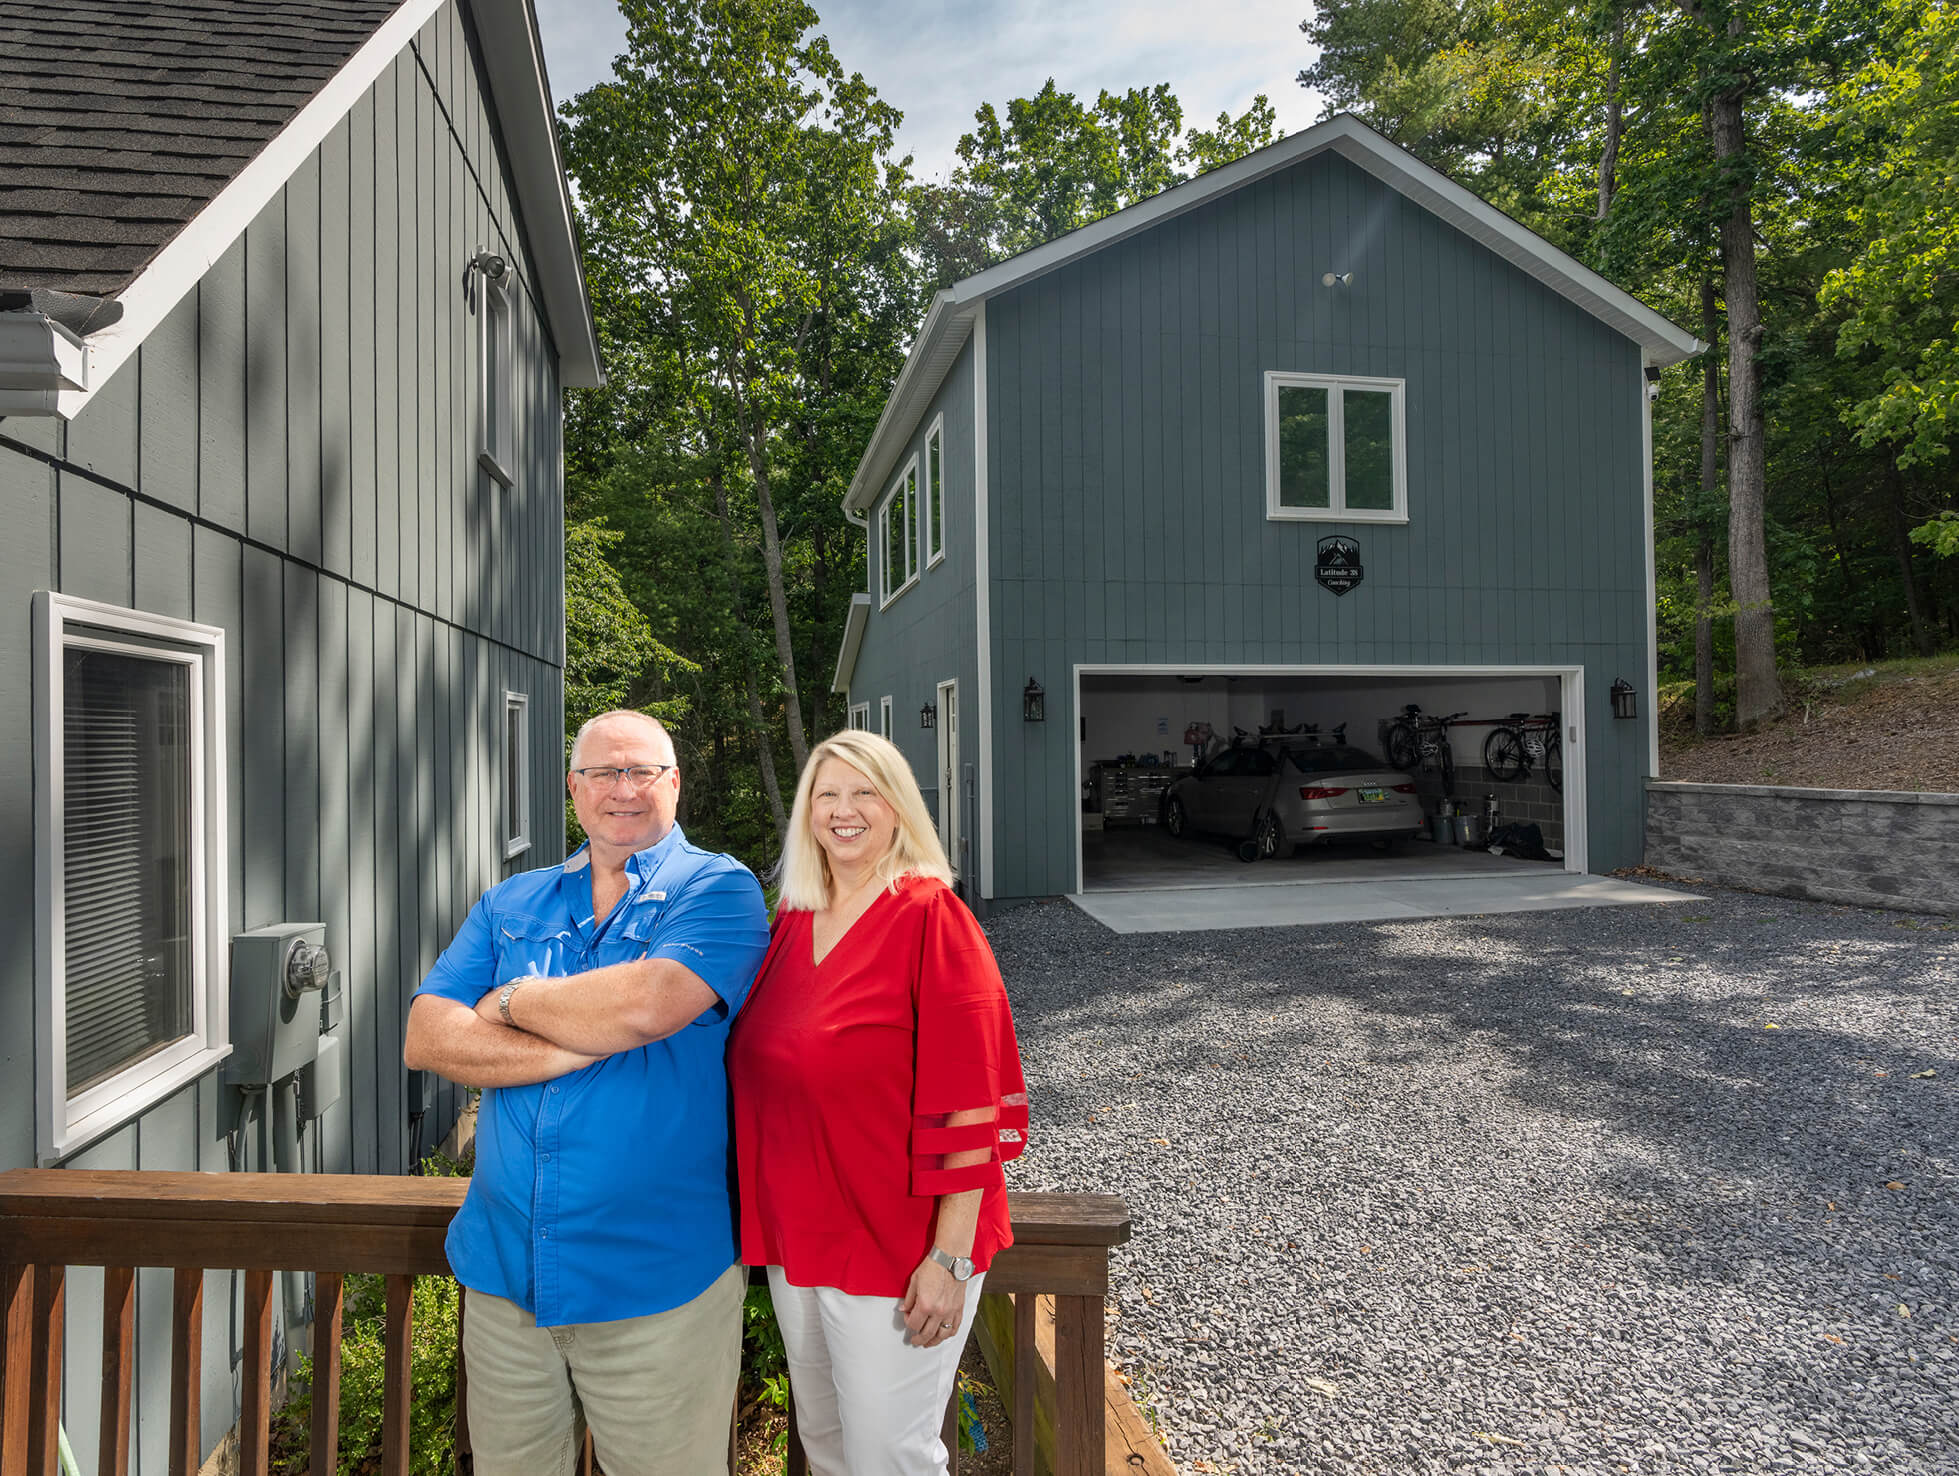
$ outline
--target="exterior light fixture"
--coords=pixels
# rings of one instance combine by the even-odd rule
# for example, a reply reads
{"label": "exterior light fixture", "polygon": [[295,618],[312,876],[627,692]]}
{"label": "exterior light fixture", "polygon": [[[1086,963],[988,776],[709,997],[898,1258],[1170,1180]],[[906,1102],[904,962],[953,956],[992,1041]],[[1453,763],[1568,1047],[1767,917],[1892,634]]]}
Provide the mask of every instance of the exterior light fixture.
{"label": "exterior light fixture", "polygon": [[921,707],[919,714],[920,729],[934,729],[936,721],[936,708],[934,704],[928,702]]}
{"label": "exterior light fixture", "polygon": [[1044,700],[1044,688],[1031,676],[1023,691],[1023,717],[1026,722],[1036,723],[1045,721]]}
{"label": "exterior light fixture", "polygon": [[1610,690],[1613,715],[1615,719],[1635,719],[1638,715],[1637,696],[1636,689],[1624,679],[1620,678],[1615,681]]}
{"label": "exterior light fixture", "polygon": [[1322,283],[1324,287],[1343,286],[1349,286],[1352,280],[1353,272],[1337,273],[1329,271],[1323,274]]}

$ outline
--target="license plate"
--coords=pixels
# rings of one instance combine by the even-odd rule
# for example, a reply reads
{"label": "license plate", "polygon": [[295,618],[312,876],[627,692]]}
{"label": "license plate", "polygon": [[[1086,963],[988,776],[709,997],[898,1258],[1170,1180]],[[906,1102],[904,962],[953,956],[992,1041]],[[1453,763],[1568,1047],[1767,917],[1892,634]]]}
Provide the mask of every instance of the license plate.
{"label": "license plate", "polygon": [[1385,802],[1388,798],[1388,793],[1384,788],[1362,787],[1357,790],[1358,800],[1362,803],[1372,803]]}

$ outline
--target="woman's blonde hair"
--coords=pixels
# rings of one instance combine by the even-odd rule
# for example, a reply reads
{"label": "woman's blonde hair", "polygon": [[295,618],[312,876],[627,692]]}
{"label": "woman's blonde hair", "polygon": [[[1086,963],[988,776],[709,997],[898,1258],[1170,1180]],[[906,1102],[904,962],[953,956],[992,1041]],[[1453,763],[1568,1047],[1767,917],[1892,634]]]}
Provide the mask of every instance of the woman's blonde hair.
{"label": "woman's blonde hair", "polygon": [[816,911],[829,907],[833,882],[828,857],[815,836],[811,821],[815,775],[825,760],[835,758],[862,773],[896,814],[896,832],[891,847],[874,865],[874,875],[888,888],[908,874],[949,883],[954,879],[932,819],[908,761],[892,742],[866,730],[846,729],[822,741],[811,752],[799,779],[783,854],[779,905],[784,909]]}

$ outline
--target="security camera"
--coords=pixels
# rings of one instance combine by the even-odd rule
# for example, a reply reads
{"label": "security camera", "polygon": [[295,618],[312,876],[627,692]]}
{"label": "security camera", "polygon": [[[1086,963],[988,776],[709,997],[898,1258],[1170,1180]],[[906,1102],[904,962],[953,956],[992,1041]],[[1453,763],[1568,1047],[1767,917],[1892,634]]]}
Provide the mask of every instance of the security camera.
{"label": "security camera", "polygon": [[500,281],[507,271],[507,264],[504,258],[491,252],[487,248],[479,246],[469,263],[471,267],[483,273],[486,278],[492,281]]}

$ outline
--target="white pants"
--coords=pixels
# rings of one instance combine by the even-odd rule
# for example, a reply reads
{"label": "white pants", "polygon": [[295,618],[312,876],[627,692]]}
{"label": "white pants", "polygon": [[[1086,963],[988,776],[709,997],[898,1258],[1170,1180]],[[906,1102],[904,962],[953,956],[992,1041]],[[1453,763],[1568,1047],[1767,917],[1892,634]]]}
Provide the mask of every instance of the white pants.
{"label": "white pants", "polygon": [[813,1476],[944,1476],[949,1455],[939,1436],[964,1345],[978,1311],[984,1273],[966,1283],[965,1310],[957,1334],[932,1348],[909,1345],[898,1298],[854,1296],[832,1288],[803,1288],[789,1284],[779,1266],[767,1268],[775,1315],[786,1346],[798,1431]]}

